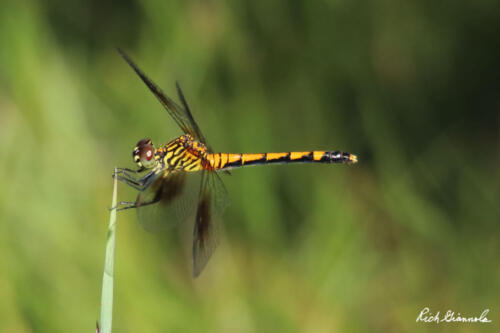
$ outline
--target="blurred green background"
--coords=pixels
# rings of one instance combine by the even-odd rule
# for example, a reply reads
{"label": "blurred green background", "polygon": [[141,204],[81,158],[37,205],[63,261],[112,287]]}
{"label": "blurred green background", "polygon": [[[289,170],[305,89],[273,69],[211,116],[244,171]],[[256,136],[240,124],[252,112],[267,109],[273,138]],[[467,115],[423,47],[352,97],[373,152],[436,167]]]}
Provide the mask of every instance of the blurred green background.
{"label": "blurred green background", "polygon": [[[0,332],[92,332],[100,310],[100,294],[113,166],[132,167],[131,151],[137,140],[148,136],[161,145],[182,133],[114,48],[122,47],[165,92],[176,99],[174,80],[180,81],[196,120],[215,151],[242,152],[337,149],[357,154],[360,162],[354,166],[332,165],[295,165],[245,168],[223,177],[232,201],[225,215],[224,239],[201,276],[193,281],[190,262],[190,232],[175,228],[166,238],[143,232],[133,211],[119,213],[116,251],[114,332],[321,332],[498,331],[500,318],[500,144],[500,18],[499,1],[272,1],[56,1],[2,0],[0,7]],[[415,323],[424,306],[442,314],[448,309],[475,317],[488,308],[491,324]],[[134,200],[136,193],[120,183],[120,200]]]}

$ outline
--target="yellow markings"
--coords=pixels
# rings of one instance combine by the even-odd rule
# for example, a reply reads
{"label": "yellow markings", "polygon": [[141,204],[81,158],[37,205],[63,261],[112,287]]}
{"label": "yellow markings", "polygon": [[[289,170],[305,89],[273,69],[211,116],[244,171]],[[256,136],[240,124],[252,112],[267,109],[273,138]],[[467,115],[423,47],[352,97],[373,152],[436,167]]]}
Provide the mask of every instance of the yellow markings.
{"label": "yellow markings", "polygon": [[216,153],[218,154],[212,154],[213,159],[212,162],[212,167],[215,168],[219,168],[220,166],[220,154]]}
{"label": "yellow markings", "polygon": [[213,157],[217,154],[210,153],[206,155],[206,160],[207,160],[209,165],[212,167],[214,167],[215,157]]}
{"label": "yellow markings", "polygon": [[209,154],[208,157],[210,164],[214,169],[220,169],[224,167],[227,162],[227,153],[212,153],[214,154]]}
{"label": "yellow markings", "polygon": [[184,148],[183,146],[179,146],[174,152],[175,155],[179,154]]}
{"label": "yellow markings", "polygon": [[246,163],[247,162],[255,161],[256,160],[260,160],[264,158],[265,154],[250,154],[246,153],[248,154],[242,154],[242,164]]}
{"label": "yellow markings", "polygon": [[313,160],[316,161],[320,161],[323,156],[325,152],[326,151],[314,151],[313,154]]}
{"label": "yellow markings", "polygon": [[279,159],[288,156],[288,153],[267,153],[267,160],[269,161]]}
{"label": "yellow markings", "polygon": [[176,149],[178,146],[179,148],[179,145],[175,143],[171,144],[167,144],[166,149],[166,151],[172,151]]}
{"label": "yellow markings", "polygon": [[154,167],[152,171],[155,173],[153,174],[158,174],[163,171],[163,167],[162,169],[161,165],[156,165],[158,166]]}
{"label": "yellow markings", "polygon": [[309,155],[310,152],[291,152],[290,155],[290,160],[293,160],[300,159],[305,156],[308,155]]}
{"label": "yellow markings", "polygon": [[169,164],[173,166],[174,165],[178,162],[177,161],[183,157],[183,154],[178,154],[180,155],[174,156],[170,161],[169,159]]}
{"label": "yellow markings", "polygon": [[193,144],[193,148],[198,151],[201,152],[205,152],[207,151],[207,147],[203,144],[197,141],[194,141]]}
{"label": "yellow markings", "polygon": [[185,171],[198,171],[202,169],[201,166],[201,159],[200,159],[195,162],[195,163],[188,166],[189,167],[184,168]]}
{"label": "yellow markings", "polygon": [[233,154],[229,153],[231,154],[227,154],[228,156],[227,158],[229,163],[233,163],[238,161],[242,159],[242,158],[241,154]]}
{"label": "yellow markings", "polygon": [[357,157],[356,155],[350,154],[349,157],[349,162],[353,163],[357,163],[358,162]]}
{"label": "yellow markings", "polygon": [[221,160],[220,166],[221,168],[223,167],[227,164],[228,158],[228,154],[226,153],[222,153],[220,154]]}

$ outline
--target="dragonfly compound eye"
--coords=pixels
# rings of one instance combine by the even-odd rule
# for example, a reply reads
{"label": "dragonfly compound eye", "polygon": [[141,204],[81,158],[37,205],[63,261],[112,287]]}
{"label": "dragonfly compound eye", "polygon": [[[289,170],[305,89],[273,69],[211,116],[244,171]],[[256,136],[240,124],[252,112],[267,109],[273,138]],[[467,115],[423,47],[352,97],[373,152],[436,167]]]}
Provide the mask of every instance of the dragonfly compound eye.
{"label": "dragonfly compound eye", "polygon": [[154,157],[155,151],[154,147],[152,144],[151,140],[147,139],[142,139],[144,140],[139,141],[133,151],[134,162],[140,167],[150,168],[153,167],[155,161]]}

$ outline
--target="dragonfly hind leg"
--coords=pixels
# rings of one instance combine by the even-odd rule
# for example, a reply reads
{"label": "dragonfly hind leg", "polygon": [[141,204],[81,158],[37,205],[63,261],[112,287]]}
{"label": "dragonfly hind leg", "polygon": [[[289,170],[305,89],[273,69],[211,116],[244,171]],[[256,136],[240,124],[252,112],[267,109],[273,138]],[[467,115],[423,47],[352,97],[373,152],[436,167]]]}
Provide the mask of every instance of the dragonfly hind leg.
{"label": "dragonfly hind leg", "polygon": [[[139,178],[135,178],[122,169],[121,168],[120,172],[116,172],[115,175],[116,179],[117,179],[132,187],[141,192],[145,191],[153,182],[158,178],[153,176],[156,175],[160,172],[154,170]],[[121,201],[115,206],[110,208],[111,211],[115,209],[118,211],[150,205],[155,203],[161,200],[162,196],[157,193],[151,200],[147,200],[143,201],[138,198],[142,197],[139,195],[137,200],[133,202],[131,201]],[[117,174],[121,172],[124,176]]]}
{"label": "dragonfly hind leg", "polygon": [[[126,201],[121,201],[117,203],[117,205],[110,208],[108,209],[111,211],[116,209],[118,211],[124,210],[132,208],[136,208],[136,202]],[[124,206],[125,207],[120,207],[120,206]]]}
{"label": "dragonfly hind leg", "polygon": [[[122,201],[118,202],[116,206],[110,208],[109,210],[113,210],[115,209],[118,211],[135,208],[141,207],[153,204],[161,200],[161,197],[157,196],[159,197],[156,197],[150,201],[138,203],[137,201],[131,202],[133,201]],[[122,206],[124,207],[119,207]]]}

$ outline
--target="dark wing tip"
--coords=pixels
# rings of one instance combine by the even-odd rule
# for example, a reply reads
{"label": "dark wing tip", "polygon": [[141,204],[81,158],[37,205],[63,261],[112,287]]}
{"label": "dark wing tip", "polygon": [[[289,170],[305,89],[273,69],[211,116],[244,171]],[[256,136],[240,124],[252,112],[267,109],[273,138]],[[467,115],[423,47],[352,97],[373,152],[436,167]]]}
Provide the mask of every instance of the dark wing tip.
{"label": "dark wing tip", "polygon": [[132,60],[123,50],[118,47],[117,46],[117,50],[122,57],[133,69],[141,78],[148,87],[152,84],[149,81],[138,67]]}
{"label": "dark wing tip", "polygon": [[197,278],[200,274],[203,268],[198,268],[194,262],[193,263],[193,278]]}
{"label": "dark wing tip", "polygon": [[197,277],[208,263],[218,244],[217,228],[215,224],[217,222],[213,219],[218,217],[213,215],[213,204],[211,195],[206,191],[211,189],[207,188],[210,177],[208,177],[202,186],[201,197],[198,206],[195,223],[193,237],[193,276]]}
{"label": "dark wing tip", "polygon": [[[196,279],[207,265],[215,250],[219,242],[214,242],[208,246],[199,244],[194,244],[193,251],[193,277]],[[215,236],[210,236],[213,237]]]}
{"label": "dark wing tip", "polygon": [[187,102],[181,89],[180,85],[178,81],[175,82],[175,83],[178,95],[178,96],[186,111],[190,112],[189,105],[188,107]]}
{"label": "dark wing tip", "polygon": [[129,63],[131,62],[130,58],[128,56],[120,47],[116,47],[116,49],[121,56]]}

